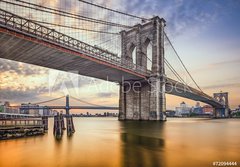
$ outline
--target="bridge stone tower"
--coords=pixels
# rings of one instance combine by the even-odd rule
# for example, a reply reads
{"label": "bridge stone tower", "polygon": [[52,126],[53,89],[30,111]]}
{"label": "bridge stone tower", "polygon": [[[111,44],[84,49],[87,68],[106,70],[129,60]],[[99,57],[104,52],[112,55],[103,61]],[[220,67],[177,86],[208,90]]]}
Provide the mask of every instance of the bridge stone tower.
{"label": "bridge stone tower", "polygon": [[214,98],[215,99],[223,105],[223,108],[215,108],[214,115],[216,117],[228,117],[229,115],[229,105],[228,96],[228,92],[221,92],[219,93],[215,93],[213,94]]}
{"label": "bridge stone tower", "polygon": [[[166,120],[166,116],[165,113],[166,109],[165,86],[165,80],[164,57],[164,34],[165,20],[158,17],[153,17],[150,21],[143,24],[139,24],[135,26],[130,30],[121,32],[122,46],[122,58],[131,62],[132,68],[138,68],[140,67],[143,71],[148,73],[147,79],[138,81],[134,80],[127,80],[127,81],[123,78],[120,84],[119,116],[119,120]],[[150,44],[152,46],[151,55],[150,55],[152,65],[150,69],[147,69],[148,53],[148,49],[147,49]],[[135,59],[134,56],[134,50],[135,52]]]}

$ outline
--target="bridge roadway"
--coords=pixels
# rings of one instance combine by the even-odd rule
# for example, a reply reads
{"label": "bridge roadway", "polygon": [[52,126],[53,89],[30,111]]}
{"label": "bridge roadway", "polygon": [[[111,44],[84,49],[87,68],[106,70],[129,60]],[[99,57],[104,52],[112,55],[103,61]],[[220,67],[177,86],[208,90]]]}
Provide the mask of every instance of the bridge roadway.
{"label": "bridge roadway", "polygon": [[[40,66],[69,72],[70,71],[76,71],[81,75],[97,78],[114,82],[122,82],[122,77],[125,80],[144,80],[148,78],[149,74],[139,66],[134,65],[128,61],[120,58],[116,55],[105,50],[92,46],[68,36],[42,25],[0,9],[0,58],[2,58],[31,64]],[[186,86],[169,78],[166,78],[167,81],[166,88],[167,93],[206,103],[211,105],[216,108],[223,106],[214,99],[206,94],[190,87],[186,89]]]}
{"label": "bridge roadway", "polygon": [[[69,106],[69,109],[86,109],[101,110],[117,110],[120,108],[116,107],[98,106]],[[20,105],[20,109],[66,109],[66,106],[38,106],[40,107],[36,106],[22,107]]]}

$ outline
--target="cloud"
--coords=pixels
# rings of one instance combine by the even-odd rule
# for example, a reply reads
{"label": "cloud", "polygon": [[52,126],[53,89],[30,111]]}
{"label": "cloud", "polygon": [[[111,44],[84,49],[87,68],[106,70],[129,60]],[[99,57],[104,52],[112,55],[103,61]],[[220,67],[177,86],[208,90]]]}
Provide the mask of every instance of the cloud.
{"label": "cloud", "polygon": [[49,72],[47,71],[49,70],[41,67],[39,67],[28,64],[17,62],[9,60],[3,59],[0,58],[0,73],[6,72],[6,71],[11,73],[14,74],[22,75],[26,76],[33,75],[38,75]]}
{"label": "cloud", "polygon": [[44,86],[36,87],[34,89],[27,87],[23,87],[19,89],[14,89],[14,88],[10,86],[11,87],[3,88],[5,89],[0,89],[0,101],[10,101],[22,103],[23,102],[29,101],[30,98],[31,100],[31,102],[39,99],[39,95],[43,93],[48,92],[48,89],[45,87]]}
{"label": "cloud", "polygon": [[208,86],[204,86],[201,88],[206,89],[216,89],[231,88],[240,88],[240,83],[227,83],[223,84],[217,84]]}
{"label": "cloud", "polygon": [[[41,100],[41,96],[51,96],[57,94],[62,94],[66,93],[74,96],[79,94],[78,93],[79,89],[83,87],[88,85],[90,83],[90,79],[87,79],[81,80],[79,76],[77,79],[78,80],[82,82],[77,82],[77,85],[74,83],[69,79],[65,78],[61,78],[57,80],[56,81],[53,86],[49,86],[48,83],[41,83],[43,84],[32,86],[26,79],[27,83],[25,84],[16,83],[19,85],[17,87],[15,84],[9,83],[7,85],[1,86],[1,83],[0,86],[0,101],[6,101],[6,100],[19,103],[28,102],[33,102]],[[68,74],[66,75],[70,75],[72,74]]]}
{"label": "cloud", "polygon": [[[90,84],[93,79],[75,74],[54,70],[43,68],[28,64],[22,63],[1,59],[0,60],[0,100],[7,100],[16,102],[33,101],[38,101],[42,95],[47,95],[45,94],[51,95],[65,93],[67,90],[69,94],[73,94],[79,91],[79,89]],[[55,74],[55,79],[53,85],[50,84],[49,78]],[[101,80],[94,80],[94,83],[98,84],[102,82]]]}
{"label": "cloud", "polygon": [[234,59],[236,60],[223,61],[215,63],[210,64],[211,67],[215,67],[220,66],[222,67],[224,65],[230,65],[239,64],[240,63],[240,59]]}
{"label": "cloud", "polygon": [[91,86],[93,80],[97,84],[102,82],[99,80],[91,79],[91,78],[78,75],[79,74],[73,74],[65,72],[57,71],[58,73],[55,77],[56,77],[53,81],[52,78],[54,78],[54,76],[51,75],[47,76],[51,78],[48,82],[48,89],[50,94],[57,92],[60,93],[68,94],[72,95],[77,96],[80,94],[80,88],[87,87]]}
{"label": "cloud", "polygon": [[[240,64],[240,59],[234,59],[236,60],[220,61],[215,63],[207,64],[199,68],[197,68],[191,71],[192,74],[205,73],[207,71],[209,72],[211,69],[211,73],[214,69],[223,69],[224,67],[225,66],[238,67],[237,64]],[[231,79],[231,80],[234,79],[236,80],[237,77],[233,77],[235,78],[228,78],[228,80]],[[230,70],[233,68],[226,68],[226,70]]]}
{"label": "cloud", "polygon": [[102,98],[109,98],[115,96],[117,96],[117,93],[113,92],[101,92],[97,94],[97,97]]}
{"label": "cloud", "polygon": [[226,8],[231,9],[230,5],[217,1],[207,1],[181,0],[171,0],[167,1],[161,0],[131,0],[133,1],[126,0],[122,0],[124,1],[119,1],[118,5],[113,7],[114,9],[119,8],[125,12],[135,14],[135,15],[150,18],[154,16],[158,16],[164,18],[167,22],[167,31],[173,36],[180,35],[187,31],[191,31],[193,35],[198,33],[204,29],[210,24],[214,22],[222,15],[222,11]]}
{"label": "cloud", "polygon": [[[214,3],[211,3],[207,0],[203,6],[203,2],[197,1],[186,1],[182,0],[184,1],[170,1],[164,9],[163,7],[163,16],[167,21],[167,26],[171,35],[181,35],[188,31],[188,35],[190,30],[193,34],[197,33],[206,27],[209,23],[213,22],[216,18],[218,13],[218,9],[216,7]],[[212,8],[212,10],[208,10],[208,8]]]}

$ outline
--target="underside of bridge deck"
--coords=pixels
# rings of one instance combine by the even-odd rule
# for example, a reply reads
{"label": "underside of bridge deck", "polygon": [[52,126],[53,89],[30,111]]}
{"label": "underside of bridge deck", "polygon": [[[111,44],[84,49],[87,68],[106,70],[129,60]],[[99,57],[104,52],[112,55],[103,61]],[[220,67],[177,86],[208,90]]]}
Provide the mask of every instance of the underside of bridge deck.
{"label": "underside of bridge deck", "polygon": [[79,52],[62,47],[49,43],[43,41],[43,40],[21,34],[20,33],[12,32],[3,28],[0,28],[0,58],[17,61],[54,69],[70,72],[77,73],[81,75],[97,78],[114,82],[121,82],[123,77],[125,81],[126,80],[133,79],[139,80],[144,78],[145,76],[109,63],[100,60]]}

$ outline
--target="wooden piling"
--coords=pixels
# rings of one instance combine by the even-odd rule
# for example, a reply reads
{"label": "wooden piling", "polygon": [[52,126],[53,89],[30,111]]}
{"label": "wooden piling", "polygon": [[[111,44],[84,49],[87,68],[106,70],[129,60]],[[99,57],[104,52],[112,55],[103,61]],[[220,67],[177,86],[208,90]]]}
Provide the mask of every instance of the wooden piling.
{"label": "wooden piling", "polygon": [[65,126],[63,114],[61,112],[60,116],[62,128],[64,131],[66,128]]}
{"label": "wooden piling", "polygon": [[48,116],[44,116],[43,115],[42,120],[44,126],[44,130],[47,131],[48,129]]}
{"label": "wooden piling", "polygon": [[73,119],[72,115],[68,115],[66,116],[67,130],[67,135],[70,136],[75,132],[75,127],[74,126]]}
{"label": "wooden piling", "polygon": [[54,117],[54,127],[53,131],[54,135],[57,139],[60,139],[61,138],[63,134],[62,123],[60,114],[59,113],[55,116]]}

